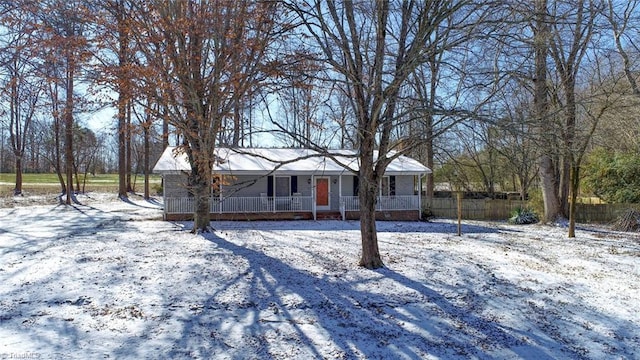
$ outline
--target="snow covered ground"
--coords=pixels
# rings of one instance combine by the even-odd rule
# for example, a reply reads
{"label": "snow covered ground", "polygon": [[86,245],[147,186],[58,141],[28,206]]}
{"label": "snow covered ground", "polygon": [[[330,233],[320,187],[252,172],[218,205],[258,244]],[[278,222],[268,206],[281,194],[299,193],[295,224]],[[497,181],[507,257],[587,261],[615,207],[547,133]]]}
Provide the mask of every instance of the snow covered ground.
{"label": "snow covered ground", "polygon": [[442,219],[428,223],[378,222],[380,246],[386,268],[374,272],[357,267],[360,240],[357,221],[215,222],[216,233],[201,236],[188,233],[189,223],[162,222],[159,201],[117,201],[115,196],[95,195],[78,199],[85,205],[66,207],[47,200],[45,205],[33,205],[34,201],[6,201],[0,211],[0,358],[76,359],[105,358],[238,359],[521,359],[640,359],[640,236],[613,232],[604,227],[580,227],[576,239],[566,239],[566,228],[546,226],[511,226],[503,223],[465,222],[462,237],[455,236],[455,224]]}

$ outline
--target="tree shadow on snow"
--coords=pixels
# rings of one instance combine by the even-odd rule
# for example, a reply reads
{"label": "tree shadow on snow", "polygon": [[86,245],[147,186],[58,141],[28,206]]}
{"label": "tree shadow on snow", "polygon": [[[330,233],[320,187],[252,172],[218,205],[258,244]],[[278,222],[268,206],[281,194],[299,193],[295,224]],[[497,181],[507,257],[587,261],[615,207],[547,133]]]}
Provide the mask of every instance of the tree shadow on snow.
{"label": "tree shadow on snow", "polygon": [[[273,230],[300,230],[327,231],[338,230],[342,231],[346,230],[359,231],[360,227],[359,221],[351,220],[344,221],[340,220],[291,220],[289,221],[212,221],[212,226],[217,229],[250,229]],[[391,232],[396,233],[407,233],[418,232],[448,234],[457,234],[457,224],[452,221],[442,220],[429,221],[431,222],[409,221],[377,221],[376,226],[379,233]],[[497,233],[505,230],[500,228],[496,223],[487,222],[486,224],[473,223],[462,223],[461,230],[463,234],[476,234]],[[518,232],[517,230],[509,229],[510,232]]]}
{"label": "tree shadow on snow", "polygon": [[[546,347],[561,348],[565,356],[580,358],[578,354],[560,344],[551,344],[543,341],[536,344],[524,344],[520,331],[481,316],[431,288],[429,284],[413,280],[397,272],[387,269],[369,272],[365,270],[365,279],[352,282],[346,281],[335,274],[318,274],[310,270],[298,269],[259,250],[240,245],[209,233],[206,238],[211,241],[216,251],[206,255],[211,263],[229,260],[217,257],[224,252],[242,261],[244,270],[224,280],[221,288],[212,288],[207,298],[195,305],[190,317],[182,319],[182,332],[167,357],[174,358],[186,357],[205,358],[216,357],[231,358],[358,358],[377,359],[400,358],[420,359],[429,356],[440,358],[494,358],[493,350],[509,350],[502,354],[538,358],[549,358]],[[371,276],[388,279],[405,292],[381,291],[366,285]],[[131,344],[123,347],[128,351],[136,347]]]}

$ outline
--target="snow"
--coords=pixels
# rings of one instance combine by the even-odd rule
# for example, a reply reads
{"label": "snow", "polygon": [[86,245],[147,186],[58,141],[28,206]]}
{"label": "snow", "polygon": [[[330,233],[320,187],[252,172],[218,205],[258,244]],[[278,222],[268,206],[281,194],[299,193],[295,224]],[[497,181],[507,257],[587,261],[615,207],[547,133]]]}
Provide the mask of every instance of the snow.
{"label": "snow", "polygon": [[[307,149],[277,148],[256,148],[244,149],[216,148],[216,161],[213,165],[213,172],[219,174],[249,174],[254,175],[276,172],[280,174],[298,174],[339,175],[349,172],[357,172],[359,168],[355,150],[330,150],[331,157],[323,156],[315,150]],[[167,147],[153,169],[154,173],[180,173],[191,170],[186,153],[176,152],[176,147]],[[388,165],[385,173],[389,175],[423,175],[432,171],[416,160],[405,156],[398,156]],[[388,155],[395,156],[395,152],[391,151]],[[373,156],[377,158],[377,150]]]}
{"label": "snow", "polygon": [[92,194],[70,208],[43,198],[44,205],[34,205],[34,201],[5,202],[0,211],[0,358],[76,359],[97,358],[249,359],[517,359],[521,358],[616,359],[640,359],[640,237],[595,226],[580,226],[575,239],[567,239],[564,226],[516,226],[493,222],[464,222],[462,237],[455,236],[456,224],[445,219],[428,222],[378,222],[379,244],[386,267],[375,271],[358,268],[360,238],[357,221],[215,222],[213,234],[195,235],[189,232],[190,223],[161,222],[160,200],[145,201],[134,196],[128,203],[106,194]]}

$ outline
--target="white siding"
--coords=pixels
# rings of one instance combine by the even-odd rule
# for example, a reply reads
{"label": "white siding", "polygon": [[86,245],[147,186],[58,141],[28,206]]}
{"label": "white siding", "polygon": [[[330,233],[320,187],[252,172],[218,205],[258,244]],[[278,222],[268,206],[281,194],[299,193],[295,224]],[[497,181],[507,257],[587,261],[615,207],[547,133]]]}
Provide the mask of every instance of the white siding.
{"label": "white siding", "polygon": [[187,197],[189,194],[186,187],[187,181],[187,175],[183,174],[178,175],[176,174],[169,175],[163,175],[163,184],[165,197]]}

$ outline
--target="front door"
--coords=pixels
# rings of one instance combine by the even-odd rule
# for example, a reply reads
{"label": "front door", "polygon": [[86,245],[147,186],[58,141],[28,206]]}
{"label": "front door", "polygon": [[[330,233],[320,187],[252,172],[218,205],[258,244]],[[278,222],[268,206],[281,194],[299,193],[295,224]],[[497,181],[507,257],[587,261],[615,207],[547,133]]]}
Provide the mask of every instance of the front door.
{"label": "front door", "polygon": [[329,178],[323,177],[315,177],[316,201],[316,208],[319,210],[330,210],[330,205],[329,187],[330,181],[329,183]]}

